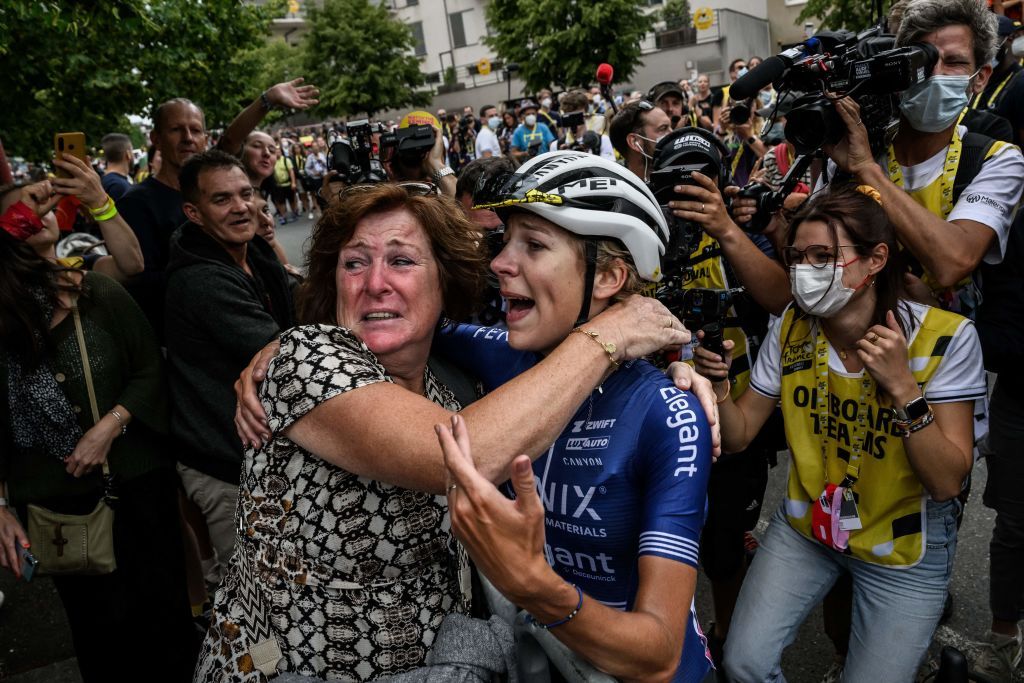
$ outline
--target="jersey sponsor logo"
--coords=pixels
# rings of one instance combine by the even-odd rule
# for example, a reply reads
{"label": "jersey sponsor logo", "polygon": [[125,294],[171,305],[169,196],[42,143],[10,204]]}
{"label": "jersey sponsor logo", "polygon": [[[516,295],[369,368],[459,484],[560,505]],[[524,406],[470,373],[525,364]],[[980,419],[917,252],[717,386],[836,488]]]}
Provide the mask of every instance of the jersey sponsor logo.
{"label": "jersey sponsor logo", "polygon": [[671,429],[677,429],[679,446],[676,456],[676,468],[672,476],[677,477],[684,473],[691,479],[697,471],[696,460],[698,454],[698,447],[697,443],[701,435],[701,430],[696,412],[690,408],[690,403],[687,396],[681,391],[674,387],[663,387],[660,391],[660,395],[671,413],[666,420],[666,425]]}
{"label": "jersey sponsor logo", "polygon": [[574,524],[549,517],[545,517],[545,525],[574,535],[587,537],[604,538],[608,537],[606,528],[586,526],[579,524]]}
{"label": "jersey sponsor logo", "polygon": [[577,420],[573,422],[573,427],[570,433],[579,433],[583,431],[588,431],[613,428],[616,421],[616,417],[611,419],[593,420]]}
{"label": "jersey sponsor logo", "polygon": [[574,519],[579,519],[586,515],[590,520],[602,521],[601,517],[591,505],[596,493],[604,494],[606,491],[605,487],[588,487],[585,492],[579,485],[560,484],[552,482],[547,485],[546,489],[538,482],[539,493],[545,510],[565,516],[569,515]]}
{"label": "jersey sponsor logo", "polygon": [[481,337],[488,340],[504,341],[507,342],[508,338],[508,332],[509,331],[497,328],[480,327],[473,332],[473,338]]}
{"label": "jersey sponsor logo", "polygon": [[566,443],[565,450],[570,451],[597,450],[602,450],[607,448],[610,443],[610,437],[596,437],[592,438],[584,437],[578,438],[569,438]]}
{"label": "jersey sponsor logo", "polygon": [[603,467],[603,460],[599,457],[594,456],[592,457],[562,457],[562,464],[571,467]]}
{"label": "jersey sponsor logo", "polygon": [[1006,210],[1003,205],[989,197],[975,193],[966,196],[965,201],[970,204],[980,203],[985,204],[997,210],[1001,214],[1005,214]]}
{"label": "jersey sponsor logo", "polygon": [[605,581],[614,581],[615,570],[609,565],[615,558],[602,552],[595,555],[579,552],[574,552],[570,549],[555,546],[545,543],[545,554],[549,564],[554,568],[565,567],[573,574],[581,577]]}

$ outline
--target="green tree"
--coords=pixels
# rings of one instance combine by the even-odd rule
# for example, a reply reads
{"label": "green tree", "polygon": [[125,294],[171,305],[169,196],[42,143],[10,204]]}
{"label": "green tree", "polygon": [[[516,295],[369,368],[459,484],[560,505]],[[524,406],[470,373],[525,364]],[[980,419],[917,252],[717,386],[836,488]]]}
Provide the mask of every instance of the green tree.
{"label": "green tree", "polygon": [[418,58],[412,54],[415,44],[412,32],[404,23],[394,18],[384,5],[364,0],[324,0],[322,10],[310,5],[306,15],[310,30],[303,40],[304,62],[307,80],[316,83],[321,93],[319,111],[333,116],[365,113],[372,115],[379,110],[424,105],[429,102],[429,94],[415,90],[425,82]]}
{"label": "green tree", "polygon": [[587,85],[593,82],[597,66],[603,62],[613,64],[618,80],[627,80],[642,62],[640,44],[647,32],[651,30],[654,17],[643,13],[642,9],[647,3],[642,0],[492,0],[487,7],[487,21],[494,34],[483,39],[506,63],[514,62],[520,65],[519,75],[532,92],[554,84],[564,88]]}
{"label": "green tree", "polygon": [[282,6],[277,1],[261,7],[235,0],[159,0],[115,0],[93,3],[46,0],[7,0],[0,5],[0,55],[6,68],[0,69],[0,91],[6,94],[8,105],[0,109],[0,127],[7,152],[41,160],[50,156],[53,132],[83,130],[91,146],[97,144],[104,133],[128,129],[127,114],[149,114],[154,105],[172,97],[188,97],[204,108],[209,128],[223,126],[267,84],[257,84],[258,61],[252,57],[252,49],[265,40],[272,14]]}
{"label": "green tree", "polygon": [[689,0],[668,0],[662,9],[660,15],[663,21],[665,21],[667,30],[675,30],[683,28],[692,23],[692,15]]}
{"label": "green tree", "polygon": [[[845,28],[854,31],[861,31],[872,25],[878,18],[874,12],[874,1],[867,2],[863,0],[809,0],[798,16],[797,22],[801,22],[817,17],[821,23],[820,29],[836,30]],[[883,0],[883,13],[887,13],[890,4],[889,0]]]}

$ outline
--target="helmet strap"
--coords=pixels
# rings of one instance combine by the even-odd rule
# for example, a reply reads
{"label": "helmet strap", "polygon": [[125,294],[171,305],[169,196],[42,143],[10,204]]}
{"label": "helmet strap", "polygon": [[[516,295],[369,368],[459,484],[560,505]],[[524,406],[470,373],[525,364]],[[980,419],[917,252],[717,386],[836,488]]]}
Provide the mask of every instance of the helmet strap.
{"label": "helmet strap", "polygon": [[590,316],[590,307],[596,271],[597,249],[596,241],[589,239],[584,240],[585,252],[585,275],[582,307],[578,319],[574,325],[574,328],[582,325],[588,321]]}

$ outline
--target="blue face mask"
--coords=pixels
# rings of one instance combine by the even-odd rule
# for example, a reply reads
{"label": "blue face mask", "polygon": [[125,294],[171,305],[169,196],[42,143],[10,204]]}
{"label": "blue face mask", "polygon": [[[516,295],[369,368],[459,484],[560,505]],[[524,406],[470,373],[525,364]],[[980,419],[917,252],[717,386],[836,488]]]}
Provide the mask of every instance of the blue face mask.
{"label": "blue face mask", "polygon": [[744,76],[748,71],[748,68],[744,66],[737,70],[737,78]]}
{"label": "blue face mask", "polygon": [[975,72],[969,76],[965,75],[935,75],[912,86],[902,93],[900,103],[900,110],[912,127],[918,131],[930,133],[940,132],[952,125],[968,102],[969,98],[967,90]]}

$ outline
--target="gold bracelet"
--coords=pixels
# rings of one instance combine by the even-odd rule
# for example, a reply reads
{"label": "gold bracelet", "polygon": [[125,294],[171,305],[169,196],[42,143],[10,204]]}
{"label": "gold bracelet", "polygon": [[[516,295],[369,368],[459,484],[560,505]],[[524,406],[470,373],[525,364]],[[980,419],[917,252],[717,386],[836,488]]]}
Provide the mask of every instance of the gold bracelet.
{"label": "gold bracelet", "polygon": [[591,339],[600,346],[605,351],[612,366],[617,369],[621,363],[614,358],[617,348],[615,344],[611,342],[603,342],[598,338],[600,333],[590,330],[585,330],[581,328],[574,328],[571,332],[582,334]]}
{"label": "gold bracelet", "polygon": [[[731,383],[729,383],[729,387],[723,398],[719,399],[718,396],[717,391],[715,391],[716,405],[720,405],[730,398],[731,390]],[[713,386],[713,392],[714,390],[714,384]],[[727,382],[729,380],[724,380]]]}

